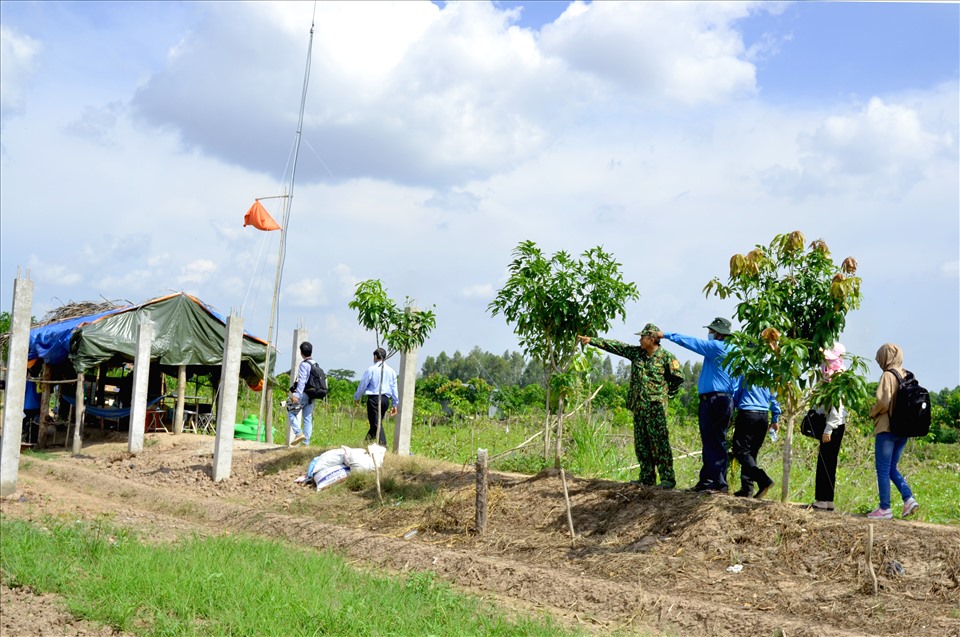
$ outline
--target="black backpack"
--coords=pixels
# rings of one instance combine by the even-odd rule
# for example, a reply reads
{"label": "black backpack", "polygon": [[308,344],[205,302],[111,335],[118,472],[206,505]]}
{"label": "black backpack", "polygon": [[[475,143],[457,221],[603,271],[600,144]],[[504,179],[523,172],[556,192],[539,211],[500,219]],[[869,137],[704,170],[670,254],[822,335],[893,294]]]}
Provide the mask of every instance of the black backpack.
{"label": "black backpack", "polygon": [[328,388],[325,373],[316,362],[313,362],[311,368],[303,393],[313,400],[322,399],[326,397],[328,393]]}
{"label": "black backpack", "polygon": [[912,373],[906,370],[903,378],[896,370],[890,369],[897,379],[899,385],[893,405],[893,409],[889,414],[891,431],[895,436],[910,437],[922,437],[928,434],[931,423],[931,405],[928,391],[924,387],[920,386]]}

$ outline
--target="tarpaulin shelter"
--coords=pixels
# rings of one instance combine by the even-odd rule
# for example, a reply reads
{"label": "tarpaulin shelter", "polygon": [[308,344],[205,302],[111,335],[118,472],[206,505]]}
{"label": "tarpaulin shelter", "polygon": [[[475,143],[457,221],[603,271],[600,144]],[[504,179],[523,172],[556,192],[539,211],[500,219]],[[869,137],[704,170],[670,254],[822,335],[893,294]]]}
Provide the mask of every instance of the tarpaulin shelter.
{"label": "tarpaulin shelter", "polygon": [[[179,366],[186,366],[191,374],[217,374],[222,363],[226,326],[226,318],[198,299],[185,293],[176,293],[135,305],[88,316],[75,318],[35,328],[30,332],[29,360],[41,359],[45,364],[58,366],[68,362],[75,372],[88,371],[100,365],[115,366],[135,360],[137,328],[142,319],[153,323],[153,337],[150,358],[166,374],[176,375]],[[245,332],[242,343],[240,377],[254,387],[263,376],[263,365],[267,342]],[[271,359],[276,360],[275,352],[271,352]]]}
{"label": "tarpaulin shelter", "polygon": [[[163,375],[178,377],[176,417],[172,417],[177,434],[183,424],[182,414],[189,413],[195,427],[207,427],[214,404],[198,395],[190,397],[193,409],[184,412],[185,382],[192,377],[195,384],[202,378],[216,390],[220,385],[226,335],[226,318],[198,299],[185,293],[176,293],[139,304],[102,311],[85,316],[74,317],[40,326],[31,330],[28,357],[32,363],[44,362],[44,383],[58,384],[84,381],[84,411],[78,411],[78,422],[87,414],[116,422],[118,427],[127,427],[133,399],[133,374],[108,377],[109,370],[123,367],[131,370],[136,362],[138,326],[148,320],[152,326],[147,393],[148,409],[169,395]],[[264,341],[245,332],[241,342],[239,377],[251,387],[260,388],[267,345]],[[58,411],[61,415],[75,404],[75,398],[60,390]],[[146,425],[158,425],[165,429],[162,407],[148,414]],[[39,421],[39,443],[44,444],[45,410]],[[83,376],[94,370],[98,373],[92,378]],[[116,400],[108,400],[107,392],[112,392]],[[74,442],[76,451],[80,447],[78,436]],[[276,360],[276,351],[271,350],[271,359]]]}

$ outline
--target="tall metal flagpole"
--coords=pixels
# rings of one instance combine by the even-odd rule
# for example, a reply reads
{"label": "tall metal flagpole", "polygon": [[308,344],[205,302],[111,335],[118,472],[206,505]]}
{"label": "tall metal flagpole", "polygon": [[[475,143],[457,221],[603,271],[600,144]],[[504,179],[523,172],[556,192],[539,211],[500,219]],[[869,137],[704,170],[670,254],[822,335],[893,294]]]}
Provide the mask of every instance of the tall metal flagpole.
{"label": "tall metal flagpole", "polygon": [[[280,245],[267,341],[260,406],[258,417],[259,423],[256,438],[259,439],[259,426],[265,422],[266,400],[268,389],[269,368],[271,342],[275,341],[276,318],[278,313],[277,306],[286,252],[286,243],[293,198],[297,164],[301,139],[306,100],[310,74],[312,57],[312,44],[314,35],[316,2],[315,4],[310,33],[301,98],[298,123],[296,134],[289,192],[284,194],[284,213],[282,219]],[[272,423],[269,424],[272,432]]]}

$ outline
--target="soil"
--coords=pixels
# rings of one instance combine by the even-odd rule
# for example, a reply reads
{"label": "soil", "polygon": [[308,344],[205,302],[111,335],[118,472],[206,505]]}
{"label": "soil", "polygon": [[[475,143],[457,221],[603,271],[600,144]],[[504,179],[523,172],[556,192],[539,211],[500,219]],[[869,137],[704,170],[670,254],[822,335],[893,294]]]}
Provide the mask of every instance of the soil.
{"label": "soil", "polygon": [[[169,542],[194,534],[246,533],[339,552],[353,562],[386,572],[430,571],[464,591],[494,600],[502,609],[547,611],[561,622],[599,635],[613,631],[696,636],[785,636],[922,635],[960,637],[960,528],[898,519],[874,521],[769,501],[659,489],[566,475],[576,538],[571,538],[561,477],[551,470],[535,476],[491,473],[487,527],[481,535],[475,529],[476,476],[473,468],[388,455],[384,470],[384,505],[380,504],[375,489],[342,483],[320,491],[294,483],[319,449],[234,441],[230,479],[213,482],[213,437],[148,433],[147,447],[138,455],[128,454],[125,436],[87,444],[79,456],[56,451],[50,458],[22,458],[17,493],[0,503],[2,516],[41,520],[50,515],[68,519],[109,516],[114,524],[129,527],[148,541]],[[3,586],[1,635],[115,635],[111,629],[72,619],[57,597]],[[876,595],[866,552],[873,527],[872,564],[877,583]],[[417,487],[428,489],[433,495],[416,498]]]}

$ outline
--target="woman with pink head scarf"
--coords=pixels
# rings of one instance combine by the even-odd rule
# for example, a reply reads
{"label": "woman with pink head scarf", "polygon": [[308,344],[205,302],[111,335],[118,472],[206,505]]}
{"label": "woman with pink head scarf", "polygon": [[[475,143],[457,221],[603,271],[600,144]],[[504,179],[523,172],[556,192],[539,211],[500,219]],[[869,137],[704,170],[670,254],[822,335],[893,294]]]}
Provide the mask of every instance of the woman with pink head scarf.
{"label": "woman with pink head scarf", "polygon": [[[839,452],[845,429],[846,410],[841,405],[830,405],[828,409],[818,408],[818,412],[826,415],[826,426],[821,434],[817,460],[815,486],[815,500],[809,507],[816,510],[834,511],[836,472]],[[823,382],[829,382],[834,375],[846,369],[844,362],[845,348],[841,343],[837,342],[823,352],[824,361],[821,367]]]}

